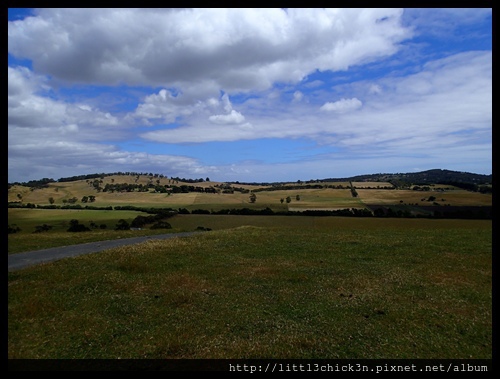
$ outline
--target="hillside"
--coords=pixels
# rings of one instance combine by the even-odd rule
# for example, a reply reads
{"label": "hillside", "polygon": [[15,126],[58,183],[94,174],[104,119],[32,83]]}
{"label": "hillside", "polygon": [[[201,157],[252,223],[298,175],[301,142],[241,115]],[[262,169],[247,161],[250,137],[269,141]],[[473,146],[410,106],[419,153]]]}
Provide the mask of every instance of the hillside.
{"label": "hillside", "polygon": [[347,178],[335,178],[323,179],[322,181],[377,181],[383,181],[392,182],[397,181],[415,185],[422,184],[440,183],[445,184],[451,183],[484,184],[492,184],[492,175],[487,175],[441,169],[433,169],[419,172],[407,173],[381,173],[355,176]]}
{"label": "hillside", "polygon": [[[477,184],[470,182],[474,176],[449,175],[449,171],[444,175],[423,175],[428,181],[411,183],[403,176],[383,176],[389,181],[380,181],[382,177],[371,176],[346,178],[342,181],[332,182],[300,182],[268,185],[241,183],[235,184],[217,182],[206,179],[182,181],[164,176],[133,174],[114,174],[61,179],[57,181],[47,179],[37,182],[9,185],[8,196],[9,216],[17,208],[48,210],[47,216],[55,217],[55,210],[82,210],[99,211],[148,210],[169,209],[182,214],[243,215],[282,214],[325,215],[399,217],[490,218],[492,213],[492,184]],[[450,181],[462,178],[468,182]],[[431,183],[429,178],[434,178],[437,183]]]}
{"label": "hillside", "polygon": [[[343,178],[331,178],[312,180],[301,182],[305,184],[319,182],[387,182],[397,186],[400,184],[426,185],[424,184],[449,184],[454,185],[458,183],[480,185],[492,184],[492,174],[488,175],[442,169],[433,169],[419,172],[403,173],[381,173],[360,175]],[[98,179],[102,180],[108,177],[116,176],[128,183],[137,182],[136,179],[144,182],[161,180],[161,182],[176,183],[206,187],[210,178],[190,179],[172,177],[168,177],[162,174],[144,173],[136,173],[130,172],[124,173],[121,172],[117,173],[99,173],[62,178],[57,180],[46,178],[21,183],[17,182],[13,183],[8,183],[9,188],[14,185],[20,185],[28,187],[44,187],[49,183],[61,182],[88,181]],[[246,186],[262,186],[281,185],[286,183],[281,182],[277,183],[245,182],[236,181],[228,183]]]}

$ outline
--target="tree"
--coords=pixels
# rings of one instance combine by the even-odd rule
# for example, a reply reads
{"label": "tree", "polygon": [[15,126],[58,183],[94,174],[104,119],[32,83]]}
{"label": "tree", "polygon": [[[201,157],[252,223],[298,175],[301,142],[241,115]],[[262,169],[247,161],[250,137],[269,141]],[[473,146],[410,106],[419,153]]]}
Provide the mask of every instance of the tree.
{"label": "tree", "polygon": [[55,201],[53,197],[49,197],[49,199],[48,199],[50,204],[54,204]]}
{"label": "tree", "polygon": [[92,182],[92,186],[98,191],[96,192],[100,192],[102,189],[100,185],[103,183],[103,180],[100,180],[96,179]]}
{"label": "tree", "polygon": [[249,197],[251,203],[255,203],[257,198],[256,194],[255,193],[251,193],[251,195]]}
{"label": "tree", "polygon": [[299,201],[300,201],[300,195],[296,195],[296,200]]}
{"label": "tree", "polygon": [[82,203],[87,203],[88,201],[88,196],[83,196],[81,200]]}
{"label": "tree", "polygon": [[280,200],[281,204],[283,204],[284,200],[282,197]]}
{"label": "tree", "polygon": [[121,218],[118,222],[117,226],[116,224],[115,230],[128,230],[130,229],[130,225],[126,220],[122,219]]}
{"label": "tree", "polygon": [[291,202],[291,198],[289,195],[286,199],[286,202],[289,203]]}
{"label": "tree", "polygon": [[168,222],[162,221],[158,221],[158,222],[152,225],[151,228],[152,229],[171,229],[172,227]]}
{"label": "tree", "polygon": [[39,233],[43,232],[48,231],[53,228],[51,227],[53,226],[46,224],[42,224],[44,225],[39,225],[35,227],[35,229],[34,233]]}
{"label": "tree", "polygon": [[206,182],[209,182],[210,180],[208,176],[206,179]]}
{"label": "tree", "polygon": [[12,225],[8,225],[8,234],[11,234],[16,233],[22,230],[15,224],[10,224]]}
{"label": "tree", "polygon": [[72,219],[70,222],[70,226],[67,231],[70,232],[79,232],[90,231],[90,229],[84,225],[83,224],[79,224],[79,221],[75,219]]}

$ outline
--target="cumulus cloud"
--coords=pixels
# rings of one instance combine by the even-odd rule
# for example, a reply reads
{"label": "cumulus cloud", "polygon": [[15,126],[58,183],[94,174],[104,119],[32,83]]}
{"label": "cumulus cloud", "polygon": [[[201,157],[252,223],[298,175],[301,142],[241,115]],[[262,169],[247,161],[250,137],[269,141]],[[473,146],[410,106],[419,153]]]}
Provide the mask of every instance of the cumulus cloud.
{"label": "cumulus cloud", "polygon": [[[104,9],[42,8],[34,12],[34,16],[8,23],[8,59],[21,64],[30,59],[32,68],[11,65],[8,71],[9,176],[58,177],[80,173],[126,170],[169,172],[180,176],[229,170],[230,165],[218,169],[187,156],[123,151],[119,146],[128,136],[140,145],[164,143],[166,153],[175,144],[240,141],[250,143],[264,139],[306,140],[319,149],[340,151],[313,158],[318,162],[341,161],[349,150],[364,158],[382,157],[382,161],[393,162],[395,157],[410,154],[428,157],[429,162],[436,162],[436,154],[459,153],[471,162],[487,161],[491,146],[492,102],[492,51],[472,51],[455,54],[459,49],[443,52],[433,61],[419,53],[412,56],[419,59],[401,62],[411,47],[406,40],[430,27],[434,38],[457,31],[460,25],[467,25],[469,31],[477,21],[491,16],[491,11],[455,10],[438,10],[434,16],[423,10],[375,9],[239,9],[139,9],[117,8]],[[280,170],[295,172],[298,167],[314,177],[321,177],[321,171],[315,171],[313,163],[305,162],[261,168],[248,162],[236,164],[242,171],[276,178]],[[393,64],[390,76],[359,76],[364,64],[378,62],[386,68]],[[104,88],[110,93],[127,92],[113,104],[99,102],[105,95],[94,95]],[[453,19],[455,24],[447,30],[447,19]]]}
{"label": "cumulus cloud", "polygon": [[217,124],[225,125],[232,124],[238,124],[242,123],[245,119],[245,117],[240,113],[234,110],[231,110],[229,114],[218,115],[214,115],[209,117],[210,122]]}
{"label": "cumulus cloud", "polygon": [[195,110],[195,104],[186,104],[182,98],[182,94],[177,94],[176,96],[170,91],[166,89],[161,89],[157,94],[153,94],[146,97],[143,103],[139,104],[136,111],[130,116],[141,119],[146,124],[150,124],[149,120],[160,121],[164,123],[171,123],[175,121],[177,117],[191,115]]}
{"label": "cumulus cloud", "polygon": [[9,133],[13,139],[20,133],[19,128],[29,129],[32,136],[24,138],[33,138],[42,133],[47,132],[45,139],[52,139],[60,133],[66,135],[75,134],[81,131],[80,126],[87,127],[81,138],[86,140],[101,139],[107,135],[107,130],[114,133],[119,122],[117,117],[108,112],[103,111],[84,103],[69,103],[52,98],[47,94],[48,88],[45,78],[35,74],[25,67],[8,68],[8,113]]}
{"label": "cumulus cloud", "polygon": [[401,24],[402,9],[324,9],[320,8],[304,9],[239,8],[149,9],[110,8],[106,9],[39,8],[34,17],[8,22],[9,52],[17,57],[31,59],[37,71],[65,81],[81,83],[177,86],[183,88],[202,82],[204,86],[231,91],[243,91],[268,88],[276,81],[297,82],[316,70],[344,70],[353,65],[364,63],[395,53],[401,41],[410,37],[412,32]]}
{"label": "cumulus cloud", "polygon": [[9,99],[13,99],[17,97],[24,96],[45,88],[43,84],[45,80],[42,76],[34,74],[32,71],[25,67],[20,66],[18,67],[8,67],[8,93]]}
{"label": "cumulus cloud", "polygon": [[209,121],[214,124],[223,125],[229,125],[240,124],[245,121],[245,117],[241,113],[234,110],[226,92],[221,98],[220,104],[225,112],[224,114],[219,114],[213,115],[209,117]]}
{"label": "cumulus cloud", "polygon": [[[391,149],[394,155],[399,148],[405,151],[411,143],[414,150],[424,151],[431,146],[442,148],[438,143],[444,142],[462,144],[475,135],[491,128],[492,97],[491,92],[491,52],[474,52],[459,54],[431,62],[422,70],[412,75],[381,79],[376,82],[352,83],[351,89],[345,87],[343,91],[361,91],[358,96],[367,96],[368,100],[364,104],[356,97],[341,99],[335,102],[324,102],[320,113],[314,104],[302,102],[295,103],[293,107],[285,106],[278,96],[250,100],[238,106],[244,114],[252,113],[252,128],[226,128],[222,130],[195,119],[189,126],[144,133],[140,136],[149,140],[176,143],[247,140],[265,138],[305,138],[313,140],[322,145],[331,145],[352,149],[374,150]],[[374,87],[384,89],[383,95],[369,97]],[[425,92],[418,88],[428,87],[434,90]],[[487,136],[477,137],[487,142]],[[355,112],[362,107],[364,112]]]}
{"label": "cumulus cloud", "polygon": [[334,102],[328,102],[321,106],[320,110],[329,112],[344,113],[352,111],[358,109],[362,107],[362,102],[356,98],[346,99],[342,98],[341,100]]}

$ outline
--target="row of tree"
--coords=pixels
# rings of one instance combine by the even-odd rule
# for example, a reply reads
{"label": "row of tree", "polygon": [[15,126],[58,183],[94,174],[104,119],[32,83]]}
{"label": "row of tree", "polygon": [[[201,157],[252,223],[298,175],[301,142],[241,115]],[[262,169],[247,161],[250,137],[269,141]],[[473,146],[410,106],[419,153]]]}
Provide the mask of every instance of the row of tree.
{"label": "row of tree", "polygon": [[[124,219],[119,219],[118,223],[115,226],[115,230],[129,230],[132,228],[140,228],[151,224],[150,229],[170,229],[173,227],[164,219],[171,217],[171,214],[166,212],[161,212],[150,216],[145,216],[139,215],[130,223]],[[108,225],[104,224],[98,225],[92,221],[89,222],[89,226],[82,224],[76,219],[69,220],[68,232],[84,232],[99,228],[102,229],[106,229]],[[32,233],[37,233],[46,232],[52,229],[52,226],[47,224],[43,224],[35,227],[35,231]],[[8,234],[20,232],[22,230],[15,224],[10,224],[8,227]]]}

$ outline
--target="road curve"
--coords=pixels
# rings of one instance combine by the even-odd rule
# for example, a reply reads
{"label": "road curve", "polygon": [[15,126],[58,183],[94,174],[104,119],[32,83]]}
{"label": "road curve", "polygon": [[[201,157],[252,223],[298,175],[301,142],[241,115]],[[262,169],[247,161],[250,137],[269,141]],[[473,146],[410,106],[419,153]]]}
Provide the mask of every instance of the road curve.
{"label": "road curve", "polygon": [[167,239],[177,237],[183,237],[190,236],[198,232],[185,232],[181,233],[176,233],[136,237],[121,239],[103,241],[74,245],[58,247],[8,255],[8,270],[12,271],[21,269],[38,264],[54,261],[69,257],[98,252],[116,247],[140,243],[148,240],[161,239]]}

